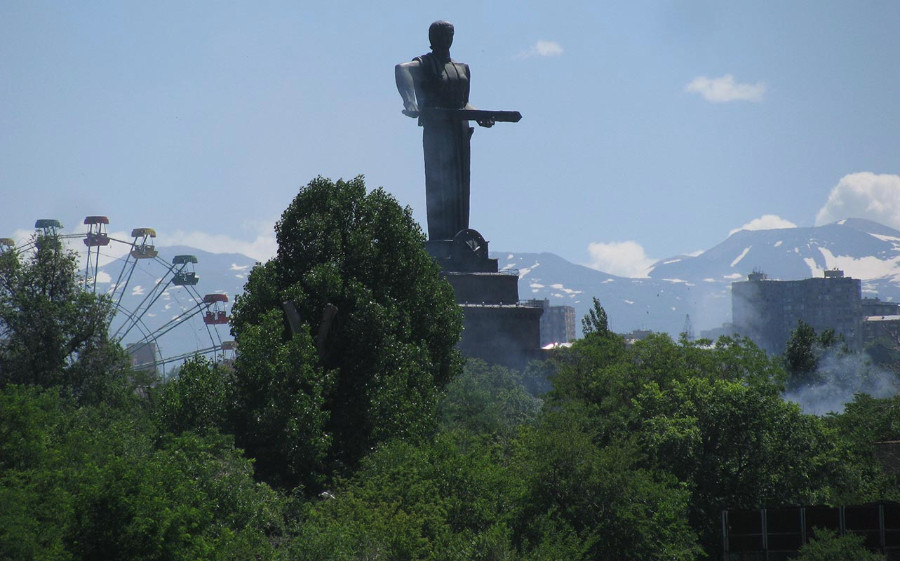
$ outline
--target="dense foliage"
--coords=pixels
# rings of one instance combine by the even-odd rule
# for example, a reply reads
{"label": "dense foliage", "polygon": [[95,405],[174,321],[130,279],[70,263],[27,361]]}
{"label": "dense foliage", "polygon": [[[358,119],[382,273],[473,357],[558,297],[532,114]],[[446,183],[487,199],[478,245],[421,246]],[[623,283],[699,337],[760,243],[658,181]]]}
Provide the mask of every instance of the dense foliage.
{"label": "dense foliage", "polygon": [[251,463],[234,448],[231,439],[223,436],[163,435],[155,433],[140,415],[104,407],[78,406],[54,392],[31,387],[7,386],[0,396],[0,552],[1,559],[247,559],[257,555],[267,556],[274,550],[269,535],[276,535],[283,524],[278,496],[270,489],[253,481]]}
{"label": "dense foliage", "polygon": [[849,533],[839,536],[833,531],[825,530],[817,530],[809,542],[802,547],[798,553],[795,561],[885,561],[885,556],[867,550],[864,546],[864,537]]}
{"label": "dense foliage", "polygon": [[[207,434],[165,432],[155,429],[152,412],[138,390],[146,382],[140,373],[130,372],[125,352],[107,336],[111,302],[82,289],[73,254],[66,250],[57,236],[36,236],[29,251],[0,253],[0,484],[0,559],[243,559],[270,556],[284,523],[282,499],[271,489],[254,481],[252,464],[233,444],[233,438],[212,430]],[[184,395],[181,422],[193,424],[209,416],[192,392]]]}
{"label": "dense foliage", "polygon": [[[251,448],[258,445],[278,447],[274,441],[291,435],[278,435],[276,425],[294,418],[292,430],[305,432],[303,470],[322,460],[333,466],[352,466],[380,441],[427,435],[435,426],[434,408],[441,390],[459,369],[460,359],[454,347],[461,330],[461,316],[448,283],[439,277],[439,269],[423,249],[424,236],[410,213],[380,188],[367,193],[362,178],[335,182],[319,177],[303,187],[277,223],[278,256],[252,270],[244,293],[234,305],[233,328],[242,353],[235,370],[239,398],[246,406],[238,408],[251,417],[236,421],[248,425],[245,438],[239,436],[238,444]],[[254,411],[276,409],[283,419],[260,420]],[[290,327],[286,307],[296,309],[298,326]],[[294,481],[302,473],[281,473],[287,482]],[[286,355],[268,357],[273,345]],[[283,382],[261,382],[272,377]],[[278,460],[294,461],[281,454]]]}
{"label": "dense foliage", "polygon": [[65,247],[58,236],[40,234],[31,239],[29,250],[21,252],[10,250],[0,252],[0,386],[8,384],[34,384],[44,387],[63,385],[70,387],[80,401],[94,403],[120,399],[125,390],[127,360],[120,347],[109,340],[107,329],[112,312],[112,302],[83,290],[77,274],[76,254]]}
{"label": "dense foliage", "polygon": [[[771,359],[746,340],[677,341],[660,334],[630,344],[611,331],[599,300],[585,319],[585,338],[520,372],[472,360],[462,368],[453,347],[461,325],[450,291],[421,247],[422,235],[405,211],[380,189],[367,193],[361,180],[331,182],[319,177],[303,189],[278,223],[279,256],[255,268],[234,317],[241,353],[233,364],[216,365],[199,358],[186,362],[175,379],[141,393],[121,360],[121,349],[106,337],[107,302],[79,290],[73,262],[59,249],[22,258],[3,255],[4,291],[0,295],[0,518],[0,559],[278,559],[583,560],[716,559],[721,549],[720,510],[803,504],[845,504],[900,499],[896,478],[879,467],[877,442],[900,439],[900,397],[879,399],[859,394],[841,414],[812,417],[781,397],[790,377],[828,341],[801,332],[793,359]],[[797,559],[874,559],[855,538],[820,532]],[[53,321],[30,329],[27,319],[48,315]]]}
{"label": "dense foliage", "polygon": [[791,332],[784,355],[784,363],[788,376],[788,388],[794,388],[804,385],[812,384],[821,381],[820,363],[826,351],[841,342],[833,329],[824,330],[821,334],[817,334],[814,328],[802,320],[798,320],[798,326]]}

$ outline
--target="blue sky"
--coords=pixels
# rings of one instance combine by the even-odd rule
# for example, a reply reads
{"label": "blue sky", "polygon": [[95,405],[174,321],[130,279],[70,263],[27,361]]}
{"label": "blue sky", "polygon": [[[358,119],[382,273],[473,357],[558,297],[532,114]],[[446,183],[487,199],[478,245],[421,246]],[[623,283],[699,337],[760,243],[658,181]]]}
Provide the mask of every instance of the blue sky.
{"label": "blue sky", "polygon": [[393,65],[428,51],[427,27],[435,19],[448,19],[457,26],[452,58],[471,65],[473,104],[479,108],[521,110],[523,121],[477,130],[472,141],[472,225],[491,242],[492,251],[545,251],[616,274],[639,275],[651,261],[710,248],[740,227],[809,226],[850,216],[867,217],[900,229],[900,2],[773,1],[493,2],[48,2],[10,0],[0,5],[0,236],[21,235],[38,218],[57,218],[74,231],[85,215],[107,214],[112,232],[147,226],[156,228],[161,244],[186,243],[214,251],[242,251],[262,260],[273,251],[272,225],[302,185],[317,175],[349,178],[363,173],[370,187],[384,186],[425,225],[425,200],[420,128],[400,113],[402,105],[393,82]]}

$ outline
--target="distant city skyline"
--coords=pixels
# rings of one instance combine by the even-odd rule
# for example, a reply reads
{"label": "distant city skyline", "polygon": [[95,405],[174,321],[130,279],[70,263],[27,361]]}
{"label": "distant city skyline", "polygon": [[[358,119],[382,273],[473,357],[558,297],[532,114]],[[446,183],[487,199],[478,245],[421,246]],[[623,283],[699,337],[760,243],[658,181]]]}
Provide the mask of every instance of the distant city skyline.
{"label": "distant city skyline", "polygon": [[900,4],[826,1],[716,3],[709,1],[630,3],[561,2],[545,5],[505,1],[488,4],[465,1],[437,5],[348,2],[307,6],[296,3],[94,3],[8,2],[0,5],[0,237],[24,235],[38,218],[58,218],[72,233],[86,215],[107,214],[111,231],[125,233],[136,227],[156,227],[161,245],[185,244],[216,252],[233,251],[262,260],[275,253],[272,226],[300,187],[318,175],[335,178],[365,175],[369,188],[383,186],[425,226],[424,182],[420,129],[405,116],[393,82],[393,65],[428,51],[427,28],[431,21],[447,18],[457,26],[452,56],[472,67],[472,103],[479,108],[520,110],[521,123],[477,130],[472,141],[472,224],[500,251],[550,252],[619,276],[642,276],[654,261],[708,249],[737,229],[819,225],[850,217],[866,218],[900,229],[900,33]]}

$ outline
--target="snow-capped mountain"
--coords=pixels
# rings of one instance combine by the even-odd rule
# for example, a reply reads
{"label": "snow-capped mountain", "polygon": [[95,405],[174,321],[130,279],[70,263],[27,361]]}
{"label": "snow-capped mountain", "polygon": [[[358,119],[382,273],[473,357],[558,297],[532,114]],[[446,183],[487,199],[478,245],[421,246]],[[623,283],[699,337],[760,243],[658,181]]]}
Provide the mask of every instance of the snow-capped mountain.
{"label": "snow-capped mountain", "polygon": [[552,305],[570,305],[576,308],[576,317],[581,318],[592,305],[592,297],[597,297],[607,311],[612,329],[622,333],[643,328],[677,335],[685,329],[687,315],[695,334],[731,321],[731,282],[745,279],[754,271],[765,272],[770,279],[795,280],[822,276],[825,270],[839,268],[848,276],[862,280],[863,296],[892,301],[900,301],[900,231],[866,220],[849,219],[825,226],[736,232],[723,242],[697,256],[679,256],[659,261],[652,268],[647,279],[617,277],[568,262],[552,254],[496,253],[503,267],[520,270],[520,298],[548,298]]}
{"label": "snow-capped mountain", "polygon": [[[551,305],[573,305],[577,321],[588,312],[596,296],[608,313],[611,329],[621,333],[637,330],[661,331],[676,336],[687,328],[687,316],[695,334],[731,321],[731,283],[759,270],[773,279],[794,280],[822,276],[826,269],[841,268],[846,276],[862,279],[863,295],[900,302],[900,232],[867,220],[850,219],[819,227],[734,232],[728,239],[699,255],[674,257],[656,262],[646,279],[619,277],[567,261],[550,253],[493,252],[502,269],[518,271],[520,299],[549,299]],[[191,267],[200,278],[195,291],[201,296],[212,293],[227,294],[230,300],[223,309],[229,313],[234,296],[241,292],[254,259],[238,254],[212,254],[191,247],[158,247],[163,262],[170,263],[175,255],[196,255],[198,263]],[[159,339],[162,355],[170,357],[209,347],[216,338],[230,339],[228,325],[213,326],[210,334],[199,315]],[[140,262],[126,288],[119,320],[138,309],[158,279],[166,279],[166,266],[157,261]],[[187,288],[169,286],[142,318],[148,330],[155,330],[196,305]],[[106,264],[98,278],[97,292],[108,291],[122,270],[122,260]],[[139,337],[133,332],[123,340],[126,344]]]}
{"label": "snow-capped mountain", "polygon": [[[730,318],[730,294],[710,294],[690,282],[644,278],[628,278],[611,275],[588,267],[571,263],[551,253],[498,253],[491,256],[497,258],[502,269],[519,271],[519,299],[548,299],[552,306],[571,306],[575,308],[576,330],[580,331],[580,320],[593,305],[593,297],[598,298],[609,316],[610,328],[618,332],[628,332],[639,329],[665,332],[677,334],[684,330],[686,316],[690,315],[692,324],[696,327],[700,316],[704,316],[704,324],[719,325]],[[703,302],[710,298],[722,300],[721,302]]]}
{"label": "snow-capped mountain", "polygon": [[847,276],[873,282],[872,289],[883,284],[875,281],[900,281],[900,232],[870,221],[859,219],[850,219],[818,227],[752,231],[739,231],[720,244],[696,257],[684,257],[665,260],[655,265],[650,274],[651,278],[682,278],[692,281],[709,279],[720,280],[739,274],[743,276],[755,269],[761,270],[773,278],[793,280],[822,276],[823,270],[837,268],[844,270]]}

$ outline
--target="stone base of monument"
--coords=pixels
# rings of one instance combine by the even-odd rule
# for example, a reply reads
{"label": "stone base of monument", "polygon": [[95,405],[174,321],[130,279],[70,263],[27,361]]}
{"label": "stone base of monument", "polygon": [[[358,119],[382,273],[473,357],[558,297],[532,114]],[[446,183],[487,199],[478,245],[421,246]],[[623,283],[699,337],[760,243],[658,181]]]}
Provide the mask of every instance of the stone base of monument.
{"label": "stone base of monument", "polygon": [[497,272],[489,273],[448,271],[444,269],[443,274],[453,287],[457,303],[461,304],[484,305],[514,305],[518,303],[518,272]]}
{"label": "stone base of monument", "polygon": [[459,347],[463,355],[514,368],[524,368],[528,361],[541,357],[540,318],[543,312],[542,307],[519,304],[518,271],[498,271],[498,261],[488,257],[488,242],[474,229],[461,230],[452,240],[436,240],[426,242],[426,250],[442,266],[442,273],[454,289],[455,297],[464,314],[464,329]]}
{"label": "stone base of monument", "polygon": [[498,273],[498,261],[488,257],[488,242],[475,229],[465,229],[457,233],[452,240],[427,240],[425,246],[428,252],[441,266],[444,271]]}
{"label": "stone base of monument", "polygon": [[544,355],[540,345],[540,319],[543,311],[541,307],[518,305],[460,304],[464,315],[464,330],[458,347],[464,356],[481,359],[493,363],[516,369],[524,369],[529,361],[539,359]]}

